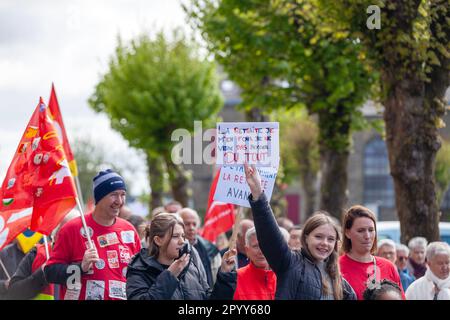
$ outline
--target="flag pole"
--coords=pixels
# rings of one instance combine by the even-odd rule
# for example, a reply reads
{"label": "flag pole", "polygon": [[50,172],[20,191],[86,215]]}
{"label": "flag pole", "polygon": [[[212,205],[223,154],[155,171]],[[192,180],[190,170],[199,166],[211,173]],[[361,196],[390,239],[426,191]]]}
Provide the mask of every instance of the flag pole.
{"label": "flag pole", "polygon": [[1,259],[0,257],[0,264],[4,272],[7,277],[7,280],[10,280],[11,278],[5,266],[4,265],[2,260]]}
{"label": "flag pole", "polygon": [[83,208],[85,208],[85,206],[82,195],[81,187],[78,176],[77,174],[74,178],[75,178],[76,185],[78,196],[78,197],[80,200],[80,202]]}
{"label": "flag pole", "polygon": [[89,231],[85,220],[84,213],[83,209],[82,208],[78,197],[76,197],[76,202],[78,207],[80,211],[81,221],[82,219],[83,228],[85,229],[87,240],[88,238],[89,246],[91,249],[95,247],[94,246],[90,237]]}
{"label": "flag pole", "polygon": [[45,250],[47,261],[50,259],[49,249],[48,247],[48,243],[47,236],[45,235],[43,235]]}
{"label": "flag pole", "polygon": [[230,238],[229,246],[229,250],[235,249],[236,247],[236,243],[239,226],[241,219],[242,221],[243,211],[243,207],[241,206],[239,206],[237,214],[235,220],[231,237]]}

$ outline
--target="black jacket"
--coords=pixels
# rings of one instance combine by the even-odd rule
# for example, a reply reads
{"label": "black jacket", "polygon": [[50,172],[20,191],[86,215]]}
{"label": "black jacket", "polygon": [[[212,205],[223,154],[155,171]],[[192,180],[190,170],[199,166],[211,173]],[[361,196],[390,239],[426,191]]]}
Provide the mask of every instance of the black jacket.
{"label": "black jacket", "polygon": [[206,274],[208,283],[210,287],[213,285],[213,278],[211,266],[211,262],[219,252],[216,246],[207,240],[197,235],[196,238],[197,241],[194,245],[199,255],[201,261],[204,267]]}
{"label": "black jacket", "polygon": [[48,284],[46,281],[44,273],[40,267],[32,274],[32,265],[36,256],[37,252],[36,246],[27,253],[27,254],[21,261],[14,275],[11,279],[6,297],[6,299],[15,300],[24,300],[31,299],[38,295]]}
{"label": "black jacket", "polygon": [[[22,260],[25,255],[19,247],[17,243],[13,243],[8,245],[3,248],[0,252],[0,258],[8,272],[10,277],[12,277],[16,270],[19,265],[20,261]],[[5,286],[6,279],[8,278],[4,271],[2,267],[0,267],[0,300],[5,299],[9,299],[5,296],[7,295],[7,290]]]}
{"label": "black jacket", "polygon": [[[249,200],[252,210],[258,240],[260,247],[270,266],[277,276],[277,286],[275,299],[297,300],[320,300],[322,296],[322,283],[320,269],[309,259],[304,251],[292,251],[283,237],[276,222],[266,196],[263,192],[257,201],[253,201],[252,195],[249,196]],[[346,280],[342,278],[343,296],[343,300],[356,300],[356,294]]]}
{"label": "black jacket", "polygon": [[167,266],[162,265],[153,257],[148,256],[148,249],[141,249],[140,253],[133,258],[127,269],[127,278],[126,287],[127,299],[134,300],[199,300],[214,299],[231,300],[234,294],[237,276],[236,272],[223,273],[219,271],[216,283],[212,292],[207,282],[206,274],[202,263],[195,248],[192,248],[190,260],[188,264],[177,278],[167,270]]}

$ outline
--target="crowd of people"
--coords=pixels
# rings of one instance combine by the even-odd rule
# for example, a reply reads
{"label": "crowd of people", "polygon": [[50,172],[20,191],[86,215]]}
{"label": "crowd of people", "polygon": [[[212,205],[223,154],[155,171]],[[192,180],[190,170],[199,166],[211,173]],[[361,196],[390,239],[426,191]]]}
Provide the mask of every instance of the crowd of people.
{"label": "crowd of people", "polygon": [[24,252],[16,240],[0,251],[0,256],[4,268],[0,269],[0,299],[130,300],[203,300],[210,299],[233,300],[420,300],[450,300],[450,246],[444,242],[429,242],[421,236],[410,240],[407,246],[388,239],[377,240],[377,222],[374,214],[367,208],[359,205],[353,206],[346,211],[341,223],[324,211],[315,212],[301,225],[295,225],[287,218],[275,218],[255,167],[245,165],[246,179],[251,192],[248,199],[251,210],[251,217],[238,221],[235,245],[228,241],[230,235],[221,234],[214,244],[199,235],[201,220],[197,212],[174,201],[153,210],[149,221],[132,213],[125,205],[126,187],[123,177],[111,170],[101,171],[93,180],[95,208],[82,219],[79,212],[71,211],[52,233],[50,246],[39,243],[28,252]]}

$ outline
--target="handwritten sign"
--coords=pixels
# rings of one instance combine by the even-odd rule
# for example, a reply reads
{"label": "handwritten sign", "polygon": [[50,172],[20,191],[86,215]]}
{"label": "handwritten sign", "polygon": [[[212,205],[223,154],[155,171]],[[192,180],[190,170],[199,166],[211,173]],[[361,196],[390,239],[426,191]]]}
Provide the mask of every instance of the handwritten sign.
{"label": "handwritten sign", "polygon": [[279,122],[223,122],[217,124],[217,164],[230,166],[235,165],[241,165],[245,163],[254,164],[259,167],[278,167],[279,163]]}
{"label": "handwritten sign", "polygon": [[[245,177],[244,166],[223,166],[221,169],[220,175],[214,197],[214,200],[246,207],[250,207],[248,197],[251,193]],[[273,190],[278,168],[268,167],[257,167],[257,169],[261,178],[261,186],[268,199],[270,200]]]}

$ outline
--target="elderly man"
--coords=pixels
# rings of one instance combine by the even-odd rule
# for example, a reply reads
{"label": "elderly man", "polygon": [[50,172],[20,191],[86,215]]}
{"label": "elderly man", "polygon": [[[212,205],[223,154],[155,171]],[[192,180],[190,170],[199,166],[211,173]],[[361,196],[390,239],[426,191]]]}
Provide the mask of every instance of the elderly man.
{"label": "elderly man", "polygon": [[401,244],[397,244],[396,247],[396,264],[400,277],[403,289],[406,291],[410,284],[416,280],[414,276],[411,274],[407,268],[407,264],[409,253],[409,248],[405,245]]}
{"label": "elderly man", "polygon": [[245,236],[245,251],[250,261],[248,265],[237,270],[237,284],[233,300],[273,300],[275,296],[276,286],[276,275],[270,268],[266,259],[260,249],[256,234],[256,229],[253,227],[248,229]]}
{"label": "elderly man", "polygon": [[426,271],[425,252],[428,242],[424,237],[414,237],[409,241],[408,246],[410,250],[410,254],[408,262],[407,267],[410,273],[414,275],[417,280],[424,275]]}
{"label": "elderly man", "polygon": [[252,220],[246,219],[242,219],[239,225],[236,243],[237,255],[237,268],[240,268],[247,265],[249,262],[249,260],[246,254],[245,245],[245,237],[247,230],[253,227],[254,227],[254,223]]}
{"label": "elderly man", "polygon": [[302,231],[301,226],[297,225],[294,225],[289,231],[289,238],[288,245],[291,249],[292,250],[301,250],[301,235]]}
{"label": "elderly man", "polygon": [[379,256],[391,261],[394,265],[396,261],[396,245],[394,241],[390,239],[383,239],[379,241],[378,240],[377,246],[378,250],[377,251],[377,256]]}
{"label": "elderly man", "polygon": [[406,298],[409,300],[450,300],[450,246],[444,242],[431,242],[426,249],[426,257],[428,266],[426,271],[425,276],[413,282],[406,291]]}
{"label": "elderly man", "polygon": [[[245,235],[248,229],[254,227],[254,223],[252,220],[248,219],[242,219],[239,224],[238,229],[236,240],[237,257],[237,268],[241,268],[245,266],[249,263],[250,260],[248,258],[246,254],[245,245]],[[222,257],[228,249],[228,247],[223,249],[222,249],[220,253],[221,253]]]}
{"label": "elderly man", "polygon": [[200,219],[197,212],[190,208],[184,208],[177,212],[185,224],[185,233],[186,237],[190,243],[192,245],[196,248],[206,272],[208,284],[212,288],[216,281],[217,273],[220,267],[222,260],[220,253],[216,246],[207,240],[198,235],[198,230],[200,226]]}

